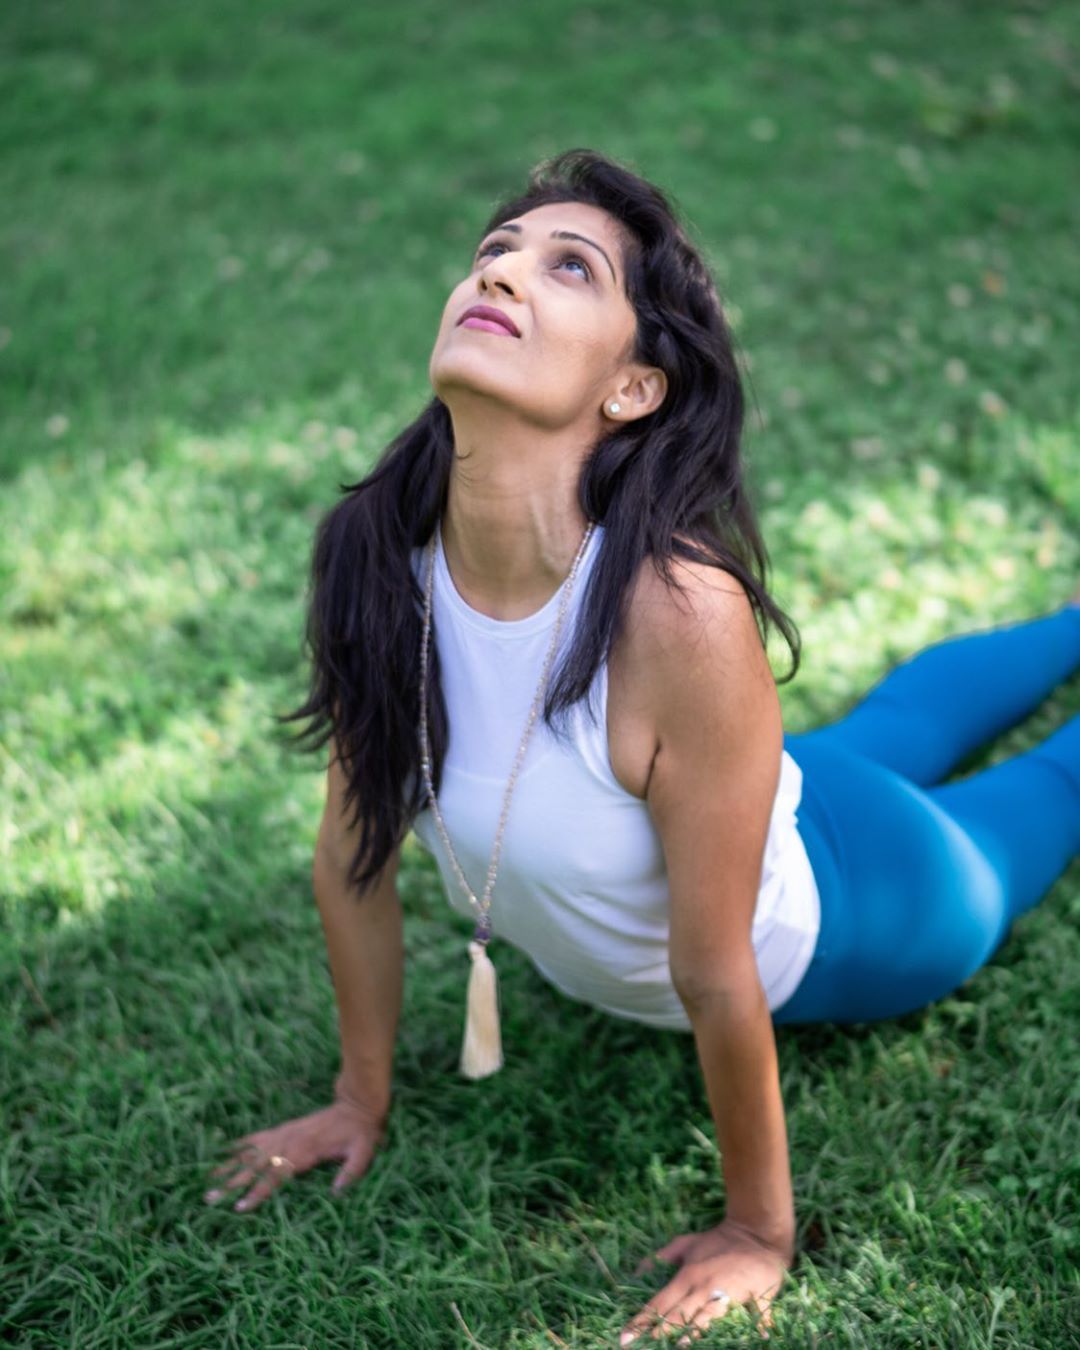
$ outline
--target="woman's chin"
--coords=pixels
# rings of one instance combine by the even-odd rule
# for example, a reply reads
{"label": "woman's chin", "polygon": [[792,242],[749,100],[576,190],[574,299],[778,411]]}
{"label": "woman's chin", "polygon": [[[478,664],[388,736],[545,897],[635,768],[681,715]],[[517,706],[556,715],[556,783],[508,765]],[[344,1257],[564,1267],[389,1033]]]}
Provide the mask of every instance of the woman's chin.
{"label": "woman's chin", "polygon": [[473,405],[480,399],[505,410],[514,410],[520,402],[514,391],[510,389],[490,371],[481,369],[479,362],[464,361],[444,364],[440,366],[431,379],[432,388],[443,403],[452,408],[457,404],[463,407]]}

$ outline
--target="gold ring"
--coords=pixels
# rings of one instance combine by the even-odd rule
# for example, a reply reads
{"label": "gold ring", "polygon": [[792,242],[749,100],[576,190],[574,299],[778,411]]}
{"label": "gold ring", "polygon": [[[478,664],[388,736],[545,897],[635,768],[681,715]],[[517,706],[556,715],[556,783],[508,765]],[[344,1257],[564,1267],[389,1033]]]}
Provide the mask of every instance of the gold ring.
{"label": "gold ring", "polygon": [[269,1166],[273,1168],[287,1168],[290,1178],[295,1172],[295,1166],[290,1160],[283,1156],[279,1155],[273,1155],[268,1158]]}

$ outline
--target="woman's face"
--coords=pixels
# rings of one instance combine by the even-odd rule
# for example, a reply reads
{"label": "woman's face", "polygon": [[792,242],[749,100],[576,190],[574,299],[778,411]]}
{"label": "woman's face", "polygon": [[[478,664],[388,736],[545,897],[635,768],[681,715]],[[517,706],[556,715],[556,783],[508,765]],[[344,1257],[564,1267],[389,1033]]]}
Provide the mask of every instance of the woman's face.
{"label": "woman's face", "polygon": [[[627,372],[637,319],[625,295],[622,252],[617,222],[607,212],[585,203],[563,202],[536,207],[483,237],[468,272],[447,299],[429,365],[429,377],[437,396],[453,410],[455,400],[479,395],[518,412],[527,420],[552,428],[602,421],[605,401],[619,396],[620,371]],[[466,311],[477,304],[497,309],[514,323],[519,335],[460,322]],[[551,237],[567,231],[581,238]]]}

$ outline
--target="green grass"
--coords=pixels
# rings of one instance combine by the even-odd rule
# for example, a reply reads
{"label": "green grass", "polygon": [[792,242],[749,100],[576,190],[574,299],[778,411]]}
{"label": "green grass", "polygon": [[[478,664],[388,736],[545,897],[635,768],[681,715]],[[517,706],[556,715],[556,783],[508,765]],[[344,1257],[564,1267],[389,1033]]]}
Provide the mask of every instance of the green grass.
{"label": "green grass", "polygon": [[[325,1104],[338,1066],[334,1003],[309,877],[324,767],[283,751],[270,721],[303,694],[302,603],[313,522],[421,406],[437,320],[491,206],[541,155],[584,144],[627,160],[671,192],[710,259],[734,321],[755,404],[746,445],[779,598],[804,633],[804,669],[780,694],[789,731],[833,719],[897,659],[940,636],[1036,614],[1064,602],[1080,564],[1080,408],[1076,392],[1080,24],[1066,4],[612,4],[350,6],[340,2],[23,4],[0,18],[0,407],[0,1057],[0,1339],[19,1347],[605,1347],[663,1279],[631,1275],[645,1253],[724,1212],[714,1134],[691,1038],[635,1027],[558,996],[512,948],[499,952],[507,1068],[479,1084],[457,1076],[468,934],[446,905],[432,860],[410,846],[402,869],[408,968],[390,1137],[366,1178],[335,1201],[329,1166],[300,1179],[248,1217],[203,1206],[206,1175],[221,1141]],[[802,1252],[775,1309],[774,1345],[1023,1349],[1080,1345],[1079,1106],[1080,873],[1074,864],[993,961],[953,996],[918,1014],[864,1028],[777,1028]],[[1080,710],[1076,679],[966,767],[978,768],[1028,748]],[[740,1312],[710,1328],[703,1346],[753,1342]]]}

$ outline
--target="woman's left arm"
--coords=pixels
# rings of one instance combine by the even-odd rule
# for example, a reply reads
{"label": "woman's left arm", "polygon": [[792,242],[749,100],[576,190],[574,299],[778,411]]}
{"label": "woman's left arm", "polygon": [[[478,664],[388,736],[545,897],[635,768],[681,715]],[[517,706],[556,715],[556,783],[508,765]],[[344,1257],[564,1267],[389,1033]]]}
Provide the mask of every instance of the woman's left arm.
{"label": "woman's left arm", "polygon": [[[738,1303],[753,1302],[767,1327],[770,1302],[794,1257],[795,1223],[786,1131],[771,1014],[759,979],[751,937],[766,839],[780,771],[784,731],[776,686],[746,593],[732,576],[704,565],[686,564],[690,608],[656,588],[632,646],[643,663],[659,741],[646,796],[663,845],[671,900],[669,958],[672,980],[690,1019],[716,1130],[727,1196],[725,1219],[708,1231],[679,1235],[638,1267],[638,1274],[657,1258],[679,1264],[678,1272],[624,1329],[623,1338],[685,1326],[690,1336]],[[716,1288],[730,1295],[730,1303],[709,1299]]]}

